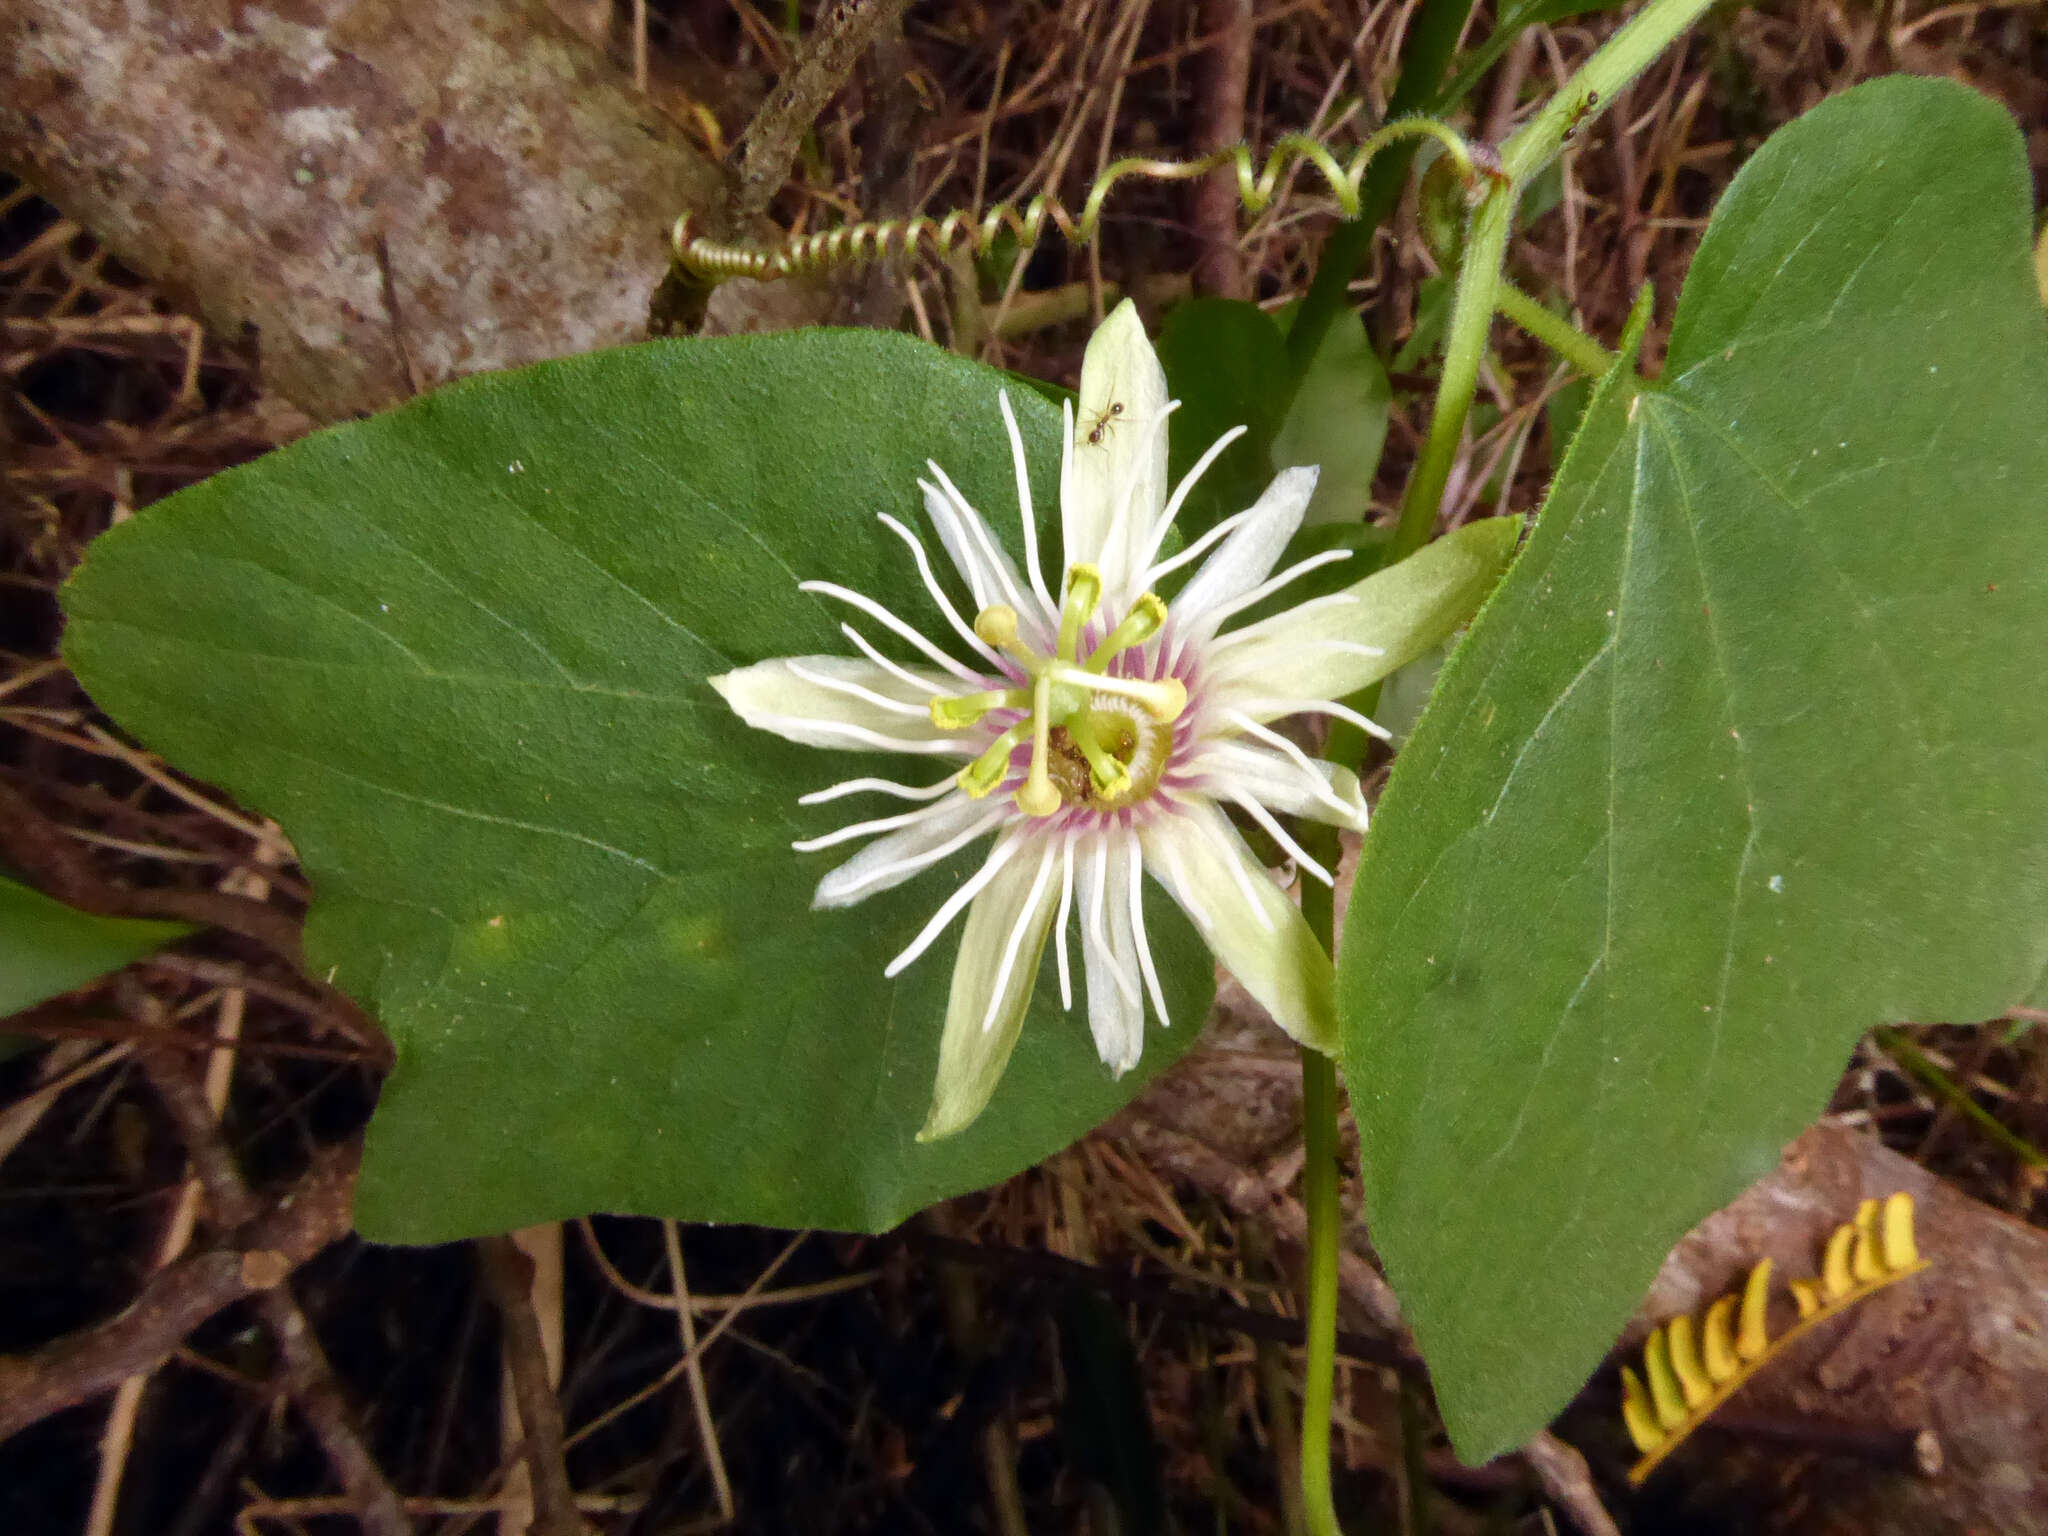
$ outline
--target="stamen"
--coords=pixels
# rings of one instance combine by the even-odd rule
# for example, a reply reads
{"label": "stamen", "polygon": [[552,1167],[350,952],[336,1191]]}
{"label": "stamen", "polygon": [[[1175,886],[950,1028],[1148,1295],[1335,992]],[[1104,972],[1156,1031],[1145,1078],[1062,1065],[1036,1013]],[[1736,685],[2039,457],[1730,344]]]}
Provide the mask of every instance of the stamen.
{"label": "stamen", "polygon": [[880,513],[878,519],[906,542],[912,553],[926,590],[956,633],[972,647],[993,663],[998,660],[994,653],[980,643],[974,631],[968,627],[937,581],[924,546],[914,533],[890,514]]}
{"label": "stamen", "polygon": [[1131,698],[1162,724],[1173,721],[1185,710],[1188,695],[1185,684],[1173,677],[1151,680],[1107,676],[1056,664],[1046,675],[1052,679],[1105,693]]}
{"label": "stamen", "polygon": [[[1005,818],[1005,812],[994,810],[968,825],[952,837],[933,847],[925,848],[867,870],[859,883],[840,892],[832,905],[843,906],[858,902],[876,890],[884,888],[936,864],[989,831]],[[854,857],[864,858],[876,844]]]}
{"label": "stamen", "polygon": [[1063,661],[1072,662],[1076,659],[1082,629],[1099,604],[1102,591],[1102,578],[1099,570],[1095,565],[1082,563],[1072,566],[1068,572],[1067,590],[1056,647],[1057,656]]}
{"label": "stamen", "polygon": [[916,810],[848,825],[817,837],[791,842],[793,851],[809,852],[831,847],[871,834],[892,831],[932,817],[947,814],[944,805],[931,805]]}
{"label": "stamen", "polygon": [[849,624],[842,622],[840,626],[841,632],[872,662],[913,689],[921,691],[930,688],[930,678],[921,678],[884,655],[870,642]]}
{"label": "stamen", "polygon": [[1011,447],[1024,545],[1026,573],[1034,594],[1040,601],[1046,614],[1056,613],[1057,607],[1049,593],[1042,573],[1026,455],[1017,423],[1005,390],[999,390],[999,404]]}
{"label": "stamen", "polygon": [[1072,401],[1063,399],[1061,406],[1063,425],[1061,437],[1061,458],[1059,476],[1060,505],[1063,509],[1072,505],[1071,486],[1074,446],[1074,413]]}
{"label": "stamen", "polygon": [[1050,697],[1051,679],[1049,674],[1040,674],[1033,685],[1031,725],[1033,734],[1031,763],[1025,784],[1015,792],[1015,803],[1027,816],[1044,817],[1057,813],[1063,802],[1059,792],[1051,782],[1048,769],[1051,721]]}
{"label": "stamen", "polygon": [[1361,808],[1347,804],[1328,787],[1328,782],[1312,760],[1297,744],[1239,711],[1225,711],[1225,718],[1244,732],[1282,751],[1299,767],[1307,779],[1310,794],[1337,810],[1348,819],[1360,813]]}
{"label": "stamen", "polygon": [[1019,630],[1019,619],[1015,609],[1006,604],[995,604],[981,610],[977,615],[974,625],[975,634],[991,646],[1005,647],[1016,638]]}
{"label": "stamen", "polygon": [[860,685],[818,673],[804,667],[792,660],[787,664],[791,674],[819,688],[853,698],[886,712],[914,718],[925,713],[919,706],[893,699]]}
{"label": "stamen", "polygon": [[1246,425],[1239,425],[1222,434],[1205,452],[1177,485],[1150,534],[1141,567],[1151,562],[1189,494],[1201,477],[1222,453],[1249,430]]}
{"label": "stamen", "polygon": [[1144,574],[1144,585],[1155,586],[1168,575],[1197,559],[1251,516],[1249,509],[1224,519],[1179,553],[1166,561],[1151,568]]}
{"label": "stamen", "polygon": [[1158,846],[1165,862],[1176,898],[1186,909],[1198,928],[1213,931],[1214,923],[1206,908],[1194,895],[1194,887],[1188,879],[1179,857],[1179,853],[1171,841],[1162,840]]}
{"label": "stamen", "polygon": [[857,591],[827,581],[807,581],[798,583],[801,592],[832,596],[857,608],[883,624],[950,673],[971,684],[979,685],[984,679],[941,650],[928,639],[877,601]]}
{"label": "stamen", "polygon": [[1252,589],[1236,599],[1212,610],[1204,616],[1204,621],[1212,630],[1230,617],[1257,604],[1299,578],[1317,569],[1352,558],[1355,552],[1347,549],[1325,551],[1300,562]]}
{"label": "stamen", "polygon": [[999,965],[982,1027],[984,1034],[993,1027],[1002,1005],[1003,997],[1018,959],[1023,937],[1043,896],[1046,882],[1051,870],[1054,849],[1048,840],[1032,886],[1009,934]]}
{"label": "stamen", "polygon": [[1063,851],[1063,867],[1061,901],[1055,921],[1055,946],[1063,1012],[1072,1009],[1072,991],[1070,974],[1067,929],[1074,893],[1073,849],[1076,838],[1071,833],[1062,839]]}
{"label": "stamen", "polygon": [[1311,699],[1297,700],[1259,698],[1240,701],[1244,709],[1266,715],[1269,719],[1297,713],[1324,714],[1347,722],[1379,740],[1392,742],[1391,732],[1363,715],[1337,702]]}
{"label": "stamen", "polygon": [[[1224,862],[1245,901],[1265,931],[1270,934],[1276,931],[1275,921],[1252,883],[1254,878],[1239,850],[1243,846],[1242,839],[1224,822],[1222,830],[1210,829],[1208,833],[1212,844],[1212,852]],[[1220,814],[1213,812],[1221,823]]]}
{"label": "stamen", "polygon": [[764,714],[749,721],[757,727],[786,734],[795,731],[814,731],[837,734],[855,742],[882,750],[922,755],[956,755],[961,749],[961,743],[944,739],[906,740],[845,722],[790,716]]}
{"label": "stamen", "polygon": [[1120,993],[1126,1002],[1135,1007],[1142,1007],[1142,1001],[1135,983],[1126,975],[1107,937],[1104,921],[1107,905],[1108,855],[1107,836],[1097,839],[1103,845],[1098,851],[1094,863],[1092,897],[1084,926],[1084,941],[1091,936]]}
{"label": "stamen", "polygon": [[928,705],[929,716],[935,728],[951,731],[965,729],[977,723],[992,709],[999,707],[1023,707],[1028,701],[1028,696],[1021,689],[1002,690],[998,689],[965,695],[937,695],[931,698]]}
{"label": "stamen", "polygon": [[1131,780],[1128,767],[1103,749],[1085,715],[1078,715],[1067,722],[1068,733],[1089,764],[1092,779],[1098,792],[1107,798],[1119,795],[1129,788]]}
{"label": "stamen", "polygon": [[1023,594],[1017,588],[1013,574],[995,545],[986,523],[935,460],[927,459],[927,466],[937,478],[946,496],[951,502],[965,543],[987,562],[989,572],[1002,595],[1015,605],[1023,604]]}
{"label": "stamen", "polygon": [[905,800],[926,801],[942,797],[958,787],[955,776],[949,775],[937,784],[920,788],[901,784],[875,777],[863,777],[844,781],[799,797],[797,804],[804,807],[823,804],[863,792],[874,792]]}
{"label": "stamen", "polygon": [[1295,861],[1299,868],[1313,875],[1327,885],[1334,887],[1334,879],[1330,872],[1303,849],[1256,798],[1231,791],[1228,796],[1269,834]]}
{"label": "stamen", "polygon": [[1089,671],[1098,671],[1122,651],[1148,640],[1162,628],[1167,617],[1167,606],[1155,593],[1147,592],[1141,596],[1128,614],[1090,655],[1086,664]]}
{"label": "stamen", "polygon": [[1129,896],[1130,915],[1142,976],[1162,1028],[1170,1028],[1170,1019],[1167,1011],[1162,988],[1149,948],[1142,911],[1143,880],[1143,862],[1135,857],[1130,862],[1131,874]]}
{"label": "stamen", "polygon": [[885,967],[884,977],[892,979],[917,960],[944,931],[954,917],[1001,871],[1019,847],[1016,838],[998,842],[979,870],[950,895],[911,943]]}
{"label": "stamen", "polygon": [[989,794],[1007,774],[1011,754],[1016,746],[1024,740],[1031,728],[1031,722],[1024,720],[1016,723],[1004,732],[972,762],[957,775],[959,786],[970,798],[979,799]]}

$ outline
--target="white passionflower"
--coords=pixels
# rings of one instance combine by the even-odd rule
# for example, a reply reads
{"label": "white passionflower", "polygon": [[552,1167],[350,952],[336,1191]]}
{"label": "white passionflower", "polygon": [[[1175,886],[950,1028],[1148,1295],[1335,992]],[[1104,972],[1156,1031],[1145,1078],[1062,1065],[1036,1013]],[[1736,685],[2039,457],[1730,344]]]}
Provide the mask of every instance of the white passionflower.
{"label": "white passionflower", "polygon": [[[1336,1047],[1331,961],[1221,808],[1234,805],[1316,879],[1331,880],[1278,819],[1301,816],[1363,830],[1367,812],[1355,774],[1309,756],[1270,722],[1312,712],[1378,728],[1337,702],[1438,642],[1475,607],[1514,542],[1511,522],[1477,526],[1353,587],[1234,630],[1229,620],[1345,552],[1325,553],[1270,575],[1305,514],[1317,471],[1285,470],[1258,501],[1167,560],[1159,557],[1170,526],[1195,480],[1243,429],[1224,435],[1168,496],[1166,380],[1134,309],[1124,303],[1092,337],[1084,360],[1077,414],[1068,409],[1059,487],[1066,570],[1057,601],[1041,572],[1023,443],[1006,396],[1000,401],[1014,461],[1025,560],[1021,571],[938,464],[922,487],[929,517],[978,609],[971,624],[946,597],[918,535],[886,512],[880,520],[907,545],[929,595],[971,658],[963,662],[870,597],[824,580],[801,583],[868,616],[919,653],[912,665],[892,660],[849,624],[841,628],[862,655],[776,658],[710,680],[746,723],[808,745],[965,759],[965,766],[926,786],[859,777],[801,797],[806,806],[873,792],[917,805],[794,844],[804,852],[874,838],[818,884],[815,907],[844,907],[903,882],[990,832],[996,838],[982,867],[949,896],[885,975],[912,965],[966,911],[924,1140],[967,1126],[989,1101],[1026,1013],[1048,936],[1055,940],[1062,1006],[1072,1008],[1069,920],[1076,913],[1090,1027],[1102,1060],[1119,1076],[1140,1059],[1147,998],[1163,1026],[1169,1021],[1142,914],[1142,874],[1158,879],[1245,987],[1295,1039],[1326,1052]],[[1156,590],[1173,573],[1208,556],[1168,605]]]}

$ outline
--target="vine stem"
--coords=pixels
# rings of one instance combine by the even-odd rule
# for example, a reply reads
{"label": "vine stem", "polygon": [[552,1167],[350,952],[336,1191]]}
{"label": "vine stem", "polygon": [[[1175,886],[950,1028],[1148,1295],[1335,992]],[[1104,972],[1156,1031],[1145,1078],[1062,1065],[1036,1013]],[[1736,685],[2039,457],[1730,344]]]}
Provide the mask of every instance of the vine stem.
{"label": "vine stem", "polygon": [[1499,302],[1503,264],[1514,212],[1526,183],[1555,157],[1567,139],[1612,104],[1621,91],[1710,6],[1713,0],[1653,0],[1604,44],[1500,150],[1501,179],[1490,187],[1471,217],[1446,341],[1444,366],[1425,444],[1405,494],[1398,523],[1382,563],[1391,564],[1419,549],[1432,532],[1475,394],[1493,314]]}
{"label": "vine stem", "polygon": [[[1500,169],[1470,219],[1445,347],[1445,361],[1425,443],[1404,496],[1397,527],[1381,562],[1384,568],[1415,552],[1432,533],[1476,391],[1493,315],[1502,305],[1504,259],[1522,189],[1590,119],[1603,110],[1710,6],[1713,0],[1652,0],[1598,50],[1541,110],[1501,148]],[[1340,1536],[1331,1487],[1330,1436],[1334,1389],[1336,1305],[1341,1214],[1337,1183],[1336,1063],[1309,1048],[1302,1049],[1305,1204],[1308,1228],[1307,1343],[1301,1434],[1301,1479],[1312,1536]],[[1302,911],[1318,941],[1334,959],[1334,892],[1304,880]],[[1587,364],[1593,352],[1575,347]]]}

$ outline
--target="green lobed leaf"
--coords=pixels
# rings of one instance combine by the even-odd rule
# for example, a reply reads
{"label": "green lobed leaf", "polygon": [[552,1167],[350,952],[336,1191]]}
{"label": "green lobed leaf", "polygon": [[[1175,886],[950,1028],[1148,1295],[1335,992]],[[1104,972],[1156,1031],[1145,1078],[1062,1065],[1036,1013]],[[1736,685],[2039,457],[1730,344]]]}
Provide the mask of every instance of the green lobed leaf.
{"label": "green lobed leaf", "polygon": [[1351,905],[1339,980],[1346,1071],[1359,1124],[1373,1234],[1428,1360],[1460,1455],[1476,1461],[1527,1440],[1572,1394],[1611,1343],[1674,1238],[1772,1166],[1781,1146],[1821,1109],[1858,1035],[1877,1021],[1995,1017],[2026,991],[2048,960],[2048,688],[2048,335],[2027,261],[2029,181],[2022,141],[2002,108],[1948,81],[1892,78],[1835,97],[1772,138],[1735,180],[1712,219],[1680,301],[1663,381],[1645,385],[1620,370],[1598,390],[1528,547],[1454,656],[1382,799]]}
{"label": "green lobed leaf", "polygon": [[[400,1055],[370,1130],[356,1216],[368,1237],[433,1242],[596,1210],[870,1230],[1029,1165],[1099,1123],[1190,1042],[1207,1007],[1212,965],[1195,935],[1156,890],[1146,912],[1176,1028],[1152,1034],[1140,1070],[1115,1083],[1097,1060],[1083,1017],[1061,1015],[1049,953],[1022,1039],[989,1112],[957,1139],[920,1146],[956,939],[951,936],[892,983],[881,972],[985,851],[981,849],[847,911],[810,912],[813,884],[848,848],[796,855],[790,841],[902,807],[870,798],[800,810],[797,795],[861,773],[936,782],[946,763],[813,750],[747,729],[703,678],[772,655],[847,652],[840,605],[796,592],[800,578],[837,580],[945,636],[905,549],[875,518],[892,511],[937,550],[915,483],[929,454],[1017,547],[1013,469],[996,402],[1003,376],[902,337],[865,331],[656,343],[469,381],[372,420],[337,428],[179,494],[98,540],[66,592],[66,656],[102,708],[169,759],[279,819],[315,887],[307,954],[389,1028]],[[1038,395],[1012,388],[1042,525],[1054,521],[1059,413]]]}
{"label": "green lobed leaf", "polygon": [[82,912],[18,883],[0,876],[0,1018],[79,987],[154,952],[194,931],[189,924],[109,917]]}

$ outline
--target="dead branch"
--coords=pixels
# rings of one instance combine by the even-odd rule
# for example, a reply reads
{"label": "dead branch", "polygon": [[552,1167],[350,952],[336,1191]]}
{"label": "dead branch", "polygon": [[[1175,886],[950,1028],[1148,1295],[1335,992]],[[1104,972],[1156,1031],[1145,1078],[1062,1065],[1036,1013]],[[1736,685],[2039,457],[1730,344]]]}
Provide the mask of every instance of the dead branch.
{"label": "dead branch", "polygon": [[82,845],[65,836],[61,828],[43,816],[26,796],[0,782],[0,855],[30,877],[31,882],[58,901],[98,915],[170,919],[219,928],[248,937],[299,968],[303,963],[298,924],[287,914],[261,901],[206,890],[132,888],[105,880],[94,868]]}
{"label": "dead branch", "polygon": [[[257,1293],[255,1304],[281,1351],[283,1387],[311,1425],[369,1536],[409,1536],[412,1528],[398,1497],[355,1427],[355,1416],[319,1342],[292,1293],[287,1277]],[[210,1207],[224,1224],[238,1228],[260,1218],[262,1202],[248,1187],[221,1136],[213,1110],[192,1073],[190,1062],[168,1052],[143,1052],[142,1065],[186,1145],[188,1157]]]}
{"label": "dead branch", "polygon": [[1601,1501],[1584,1456],[1578,1450],[1546,1430],[1524,1445],[1521,1454],[1535,1473],[1549,1499],[1565,1511],[1584,1536],[1620,1536],[1619,1528]]}
{"label": "dead branch", "polygon": [[158,1368],[198,1325],[233,1302],[276,1285],[296,1267],[351,1230],[353,1189],[361,1148],[357,1141],[322,1149],[303,1178],[258,1219],[237,1231],[225,1246],[195,1256],[159,1273],[128,1308],[108,1321],[21,1356],[0,1357],[0,1440],[50,1415],[117,1387],[128,1376]]}
{"label": "dead branch", "polygon": [[739,223],[757,218],[786,180],[804,136],[848,78],[879,32],[900,17],[909,0],[843,0],[820,19],[800,54],[746,127],[741,142],[742,163],[735,203]]}
{"label": "dead branch", "polygon": [[579,1515],[565,1463],[564,1431],[560,1402],[550,1384],[546,1352],[530,1296],[533,1264],[508,1235],[479,1238],[476,1243],[484,1284],[500,1314],[506,1363],[509,1367],[525,1437],[524,1454],[532,1475],[534,1511],[533,1531],[540,1536],[581,1536],[586,1529]]}
{"label": "dead branch", "polygon": [[221,334],[260,331],[265,382],[326,421],[376,410],[453,377],[640,339],[667,263],[664,236],[678,211],[720,212],[722,174],[539,0],[302,0],[282,11],[215,0],[21,0],[0,8],[0,164],[17,171],[139,270],[188,298]]}
{"label": "dead branch", "polygon": [[[1201,15],[1216,41],[1208,54],[1202,80],[1201,115],[1198,144],[1203,152],[1229,147],[1243,140],[1254,21],[1251,0],[1208,0]],[[1232,299],[1248,299],[1250,292],[1239,242],[1239,193],[1234,170],[1222,167],[1199,181],[1193,193],[1192,223],[1204,246],[1194,271],[1197,291]]]}

